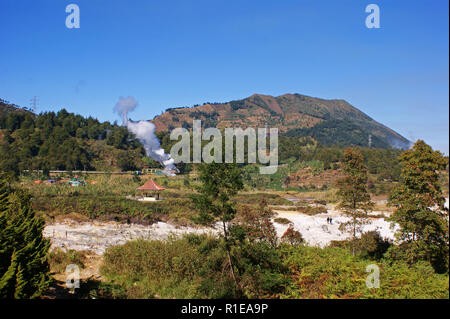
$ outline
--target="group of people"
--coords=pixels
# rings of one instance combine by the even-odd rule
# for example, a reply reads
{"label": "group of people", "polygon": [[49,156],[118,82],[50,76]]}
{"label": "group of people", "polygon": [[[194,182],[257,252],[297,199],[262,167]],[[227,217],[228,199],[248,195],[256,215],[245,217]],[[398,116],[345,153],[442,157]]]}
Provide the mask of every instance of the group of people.
{"label": "group of people", "polygon": [[332,224],[332,218],[331,217],[327,217],[327,222],[328,224]]}

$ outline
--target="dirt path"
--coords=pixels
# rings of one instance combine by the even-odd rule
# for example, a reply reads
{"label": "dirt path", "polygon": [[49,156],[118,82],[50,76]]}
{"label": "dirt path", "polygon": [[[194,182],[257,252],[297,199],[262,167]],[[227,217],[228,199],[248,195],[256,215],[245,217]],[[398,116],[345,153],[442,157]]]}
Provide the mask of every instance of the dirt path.
{"label": "dirt path", "polygon": [[102,256],[94,253],[85,255],[84,268],[80,268],[80,286],[85,289],[79,290],[81,289],[72,289],[66,288],[66,284],[67,274],[63,273],[59,273],[53,274],[54,281],[49,288],[46,294],[40,298],[45,299],[74,299],[85,298],[89,297],[86,295],[89,291],[89,286],[95,286],[104,279],[100,276],[100,267],[102,260]]}

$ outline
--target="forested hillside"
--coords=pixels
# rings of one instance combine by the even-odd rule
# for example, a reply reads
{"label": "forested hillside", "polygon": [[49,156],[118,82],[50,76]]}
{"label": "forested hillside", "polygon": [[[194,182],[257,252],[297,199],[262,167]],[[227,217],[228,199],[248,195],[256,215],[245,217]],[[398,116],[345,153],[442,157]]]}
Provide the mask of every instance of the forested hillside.
{"label": "forested hillside", "polygon": [[142,167],[146,159],[144,150],[142,146],[130,132],[124,127],[106,122],[101,122],[91,117],[87,118],[70,113],[63,109],[56,113],[52,112],[47,112],[37,115],[25,110],[1,102],[0,107],[0,170],[17,173],[22,171],[35,169],[48,170],[111,170],[118,169],[129,170],[134,169],[138,166]]}

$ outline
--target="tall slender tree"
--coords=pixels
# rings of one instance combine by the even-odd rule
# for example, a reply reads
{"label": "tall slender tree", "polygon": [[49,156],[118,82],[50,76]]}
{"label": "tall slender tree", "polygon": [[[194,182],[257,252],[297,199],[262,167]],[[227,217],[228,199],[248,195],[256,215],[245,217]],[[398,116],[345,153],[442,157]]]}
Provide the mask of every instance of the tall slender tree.
{"label": "tall slender tree", "polygon": [[399,252],[410,262],[421,260],[429,261],[438,272],[448,271],[449,248],[449,235],[448,210],[445,206],[445,199],[439,183],[439,172],[447,167],[448,162],[439,151],[435,151],[422,140],[418,140],[411,149],[401,154],[399,158],[402,165],[401,177],[403,181],[392,191],[388,203],[396,208],[391,218],[392,222],[397,223],[400,227],[396,235],[400,243]]}
{"label": "tall slender tree", "polygon": [[337,207],[343,210],[344,214],[350,218],[348,222],[343,223],[339,226],[341,231],[351,233],[353,240],[352,252],[355,254],[355,240],[358,234],[362,232],[362,226],[368,223],[368,213],[373,207],[373,203],[368,192],[367,183],[368,178],[367,174],[367,170],[364,164],[363,155],[358,151],[352,148],[347,148],[344,153],[343,168],[342,168],[346,176],[337,182],[338,189],[337,194],[340,199],[340,201]]}
{"label": "tall slender tree", "polygon": [[235,217],[236,209],[231,197],[237,194],[243,187],[241,171],[237,165],[233,163],[229,164],[221,164],[213,162],[201,164],[199,170],[199,179],[201,183],[198,189],[198,193],[192,197],[194,205],[200,210],[194,221],[197,223],[205,225],[212,225],[217,222],[220,222],[222,226],[229,268],[232,277],[239,290],[239,283],[236,276],[231,255],[231,245],[229,229],[229,222]]}

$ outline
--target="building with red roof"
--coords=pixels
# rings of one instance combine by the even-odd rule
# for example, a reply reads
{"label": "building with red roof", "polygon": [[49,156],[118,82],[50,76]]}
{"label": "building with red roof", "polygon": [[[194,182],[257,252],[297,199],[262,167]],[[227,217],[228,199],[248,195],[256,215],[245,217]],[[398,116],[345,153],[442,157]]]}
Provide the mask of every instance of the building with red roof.
{"label": "building with red roof", "polygon": [[[152,180],[154,179],[150,179],[143,185],[136,189],[139,191],[142,191],[144,196],[142,200],[147,201],[159,200],[159,192],[165,190],[165,188],[157,184]],[[149,196],[149,193],[153,195],[154,196]]]}

